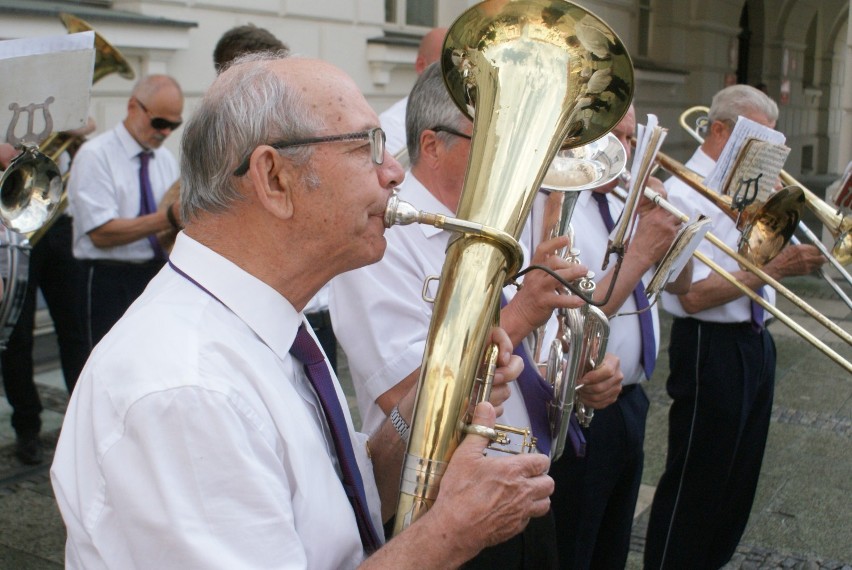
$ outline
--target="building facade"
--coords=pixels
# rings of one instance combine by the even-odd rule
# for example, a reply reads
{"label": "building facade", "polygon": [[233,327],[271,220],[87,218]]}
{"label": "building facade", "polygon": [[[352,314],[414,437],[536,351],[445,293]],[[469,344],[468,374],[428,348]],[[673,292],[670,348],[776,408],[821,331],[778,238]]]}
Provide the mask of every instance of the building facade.
{"label": "building facade", "polygon": [[[852,81],[843,81],[852,75],[852,31],[849,26],[850,0],[591,0],[579,3],[605,20],[623,40],[634,61],[636,72],[636,102],[641,122],[644,113],[655,112],[670,130],[665,149],[679,159],[688,156],[695,144],[677,124],[681,111],[695,105],[708,105],[713,92],[734,81],[763,86],[781,105],[779,128],[786,133],[792,150],[786,167],[794,176],[830,178],[841,173],[852,156]],[[150,0],[0,0],[0,40],[66,33],[57,15],[65,11],[83,18],[124,54],[138,74],[167,73],[179,79],[187,96],[187,116],[214,76],[212,50],[221,33],[234,26],[248,22],[268,29],[288,44],[293,53],[325,59],[349,71],[378,112],[406,94],[415,80],[414,61],[419,37],[433,25],[449,25],[459,13],[476,2],[469,0]],[[102,130],[122,119],[132,83],[113,74],[94,85],[90,112]],[[167,144],[176,151],[179,137],[171,137]]]}

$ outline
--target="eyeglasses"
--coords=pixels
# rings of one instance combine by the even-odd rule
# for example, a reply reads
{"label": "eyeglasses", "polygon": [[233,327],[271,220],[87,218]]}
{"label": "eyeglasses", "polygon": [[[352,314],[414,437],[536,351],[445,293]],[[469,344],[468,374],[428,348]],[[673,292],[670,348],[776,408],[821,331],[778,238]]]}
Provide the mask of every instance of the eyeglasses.
{"label": "eyeglasses", "polygon": [[461,132],[452,128],[445,126],[437,126],[427,130],[430,130],[437,133],[439,132],[443,132],[469,140],[472,139],[471,135],[468,135]]}
{"label": "eyeglasses", "polygon": [[174,122],[164,118],[158,117],[154,117],[140,100],[136,98],[134,98],[140,107],[148,116],[150,120],[150,124],[152,128],[159,131],[168,129],[171,130],[175,130],[181,126],[182,121]]}
{"label": "eyeglasses", "polygon": [[[374,164],[379,165],[383,164],[385,149],[385,133],[380,127],[376,127],[367,131],[320,137],[309,138],[300,140],[290,141],[279,141],[267,145],[278,150],[295,147],[335,142],[362,140],[368,140],[371,148],[371,159]],[[235,176],[242,176],[249,170],[251,153],[249,154],[232,173]]]}

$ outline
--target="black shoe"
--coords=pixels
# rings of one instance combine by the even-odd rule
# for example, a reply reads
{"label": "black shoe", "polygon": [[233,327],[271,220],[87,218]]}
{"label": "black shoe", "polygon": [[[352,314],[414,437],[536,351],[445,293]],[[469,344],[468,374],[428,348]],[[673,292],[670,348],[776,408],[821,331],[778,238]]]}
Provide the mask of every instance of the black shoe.
{"label": "black shoe", "polygon": [[20,435],[17,437],[15,454],[19,461],[26,465],[37,465],[43,463],[44,459],[43,445],[38,433],[29,435]]}

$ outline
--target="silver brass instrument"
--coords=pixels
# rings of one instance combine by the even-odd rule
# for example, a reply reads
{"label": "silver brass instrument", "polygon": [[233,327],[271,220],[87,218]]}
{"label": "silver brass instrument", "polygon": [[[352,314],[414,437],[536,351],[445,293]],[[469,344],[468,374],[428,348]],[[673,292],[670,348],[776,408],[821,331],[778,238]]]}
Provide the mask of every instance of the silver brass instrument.
{"label": "silver brass instrument", "polygon": [[632,95],[633,67],[619,39],[603,22],[578,6],[561,0],[486,1],[465,11],[450,28],[443,44],[441,62],[445,83],[458,106],[475,121],[469,161],[457,216],[483,229],[476,232],[460,231],[449,244],[427,338],[403,472],[394,533],[400,533],[433,504],[446,466],[471,419],[471,392],[490,330],[496,319],[501,288],[521,261],[512,253],[548,164],[564,141],[575,147],[596,140],[612,129],[626,112]]}
{"label": "silver brass instrument", "polygon": [[[551,460],[556,461],[561,456],[568,438],[568,430],[571,412],[575,408],[579,423],[587,428],[595,411],[586,408],[576,396],[577,382],[587,372],[601,363],[605,355],[609,331],[608,319],[599,308],[586,304],[578,308],[558,309],[556,317],[558,325],[556,336],[551,342],[544,366],[544,377],[554,390],[554,398],[549,407],[549,422],[551,430]],[[580,263],[580,251],[573,247],[573,231],[570,222],[579,192],[596,188],[613,182],[624,170],[626,163],[626,151],[618,139],[610,133],[605,137],[582,147],[559,151],[549,167],[541,186],[549,192],[545,208],[543,234],[544,240],[563,235],[569,236],[570,245],[556,253],[571,263]],[[596,289],[592,272],[573,283],[590,298]],[[541,326],[534,336],[534,361],[539,362],[546,329]],[[566,288],[562,294],[571,294]]]}
{"label": "silver brass instrument", "polygon": [[0,179],[0,221],[7,227],[19,233],[27,233],[41,228],[55,211],[62,192],[62,177],[54,161],[41,152],[34,145],[23,144],[21,153],[12,160]]}
{"label": "silver brass instrument", "polygon": [[[58,15],[69,33],[76,33],[88,31],[93,31],[95,36],[95,60],[92,79],[92,85],[108,75],[116,72],[123,78],[131,80],[135,78],[135,73],[123,55],[85,21],[70,14],[62,13]],[[40,145],[41,151],[55,162],[59,161],[60,156],[65,152],[72,152],[84,141],[82,137],[65,133],[53,132]],[[67,196],[63,189],[60,194],[58,203],[41,226],[34,230],[27,230],[29,241],[34,247],[67,208]],[[63,174],[63,184],[67,179],[68,173]]]}

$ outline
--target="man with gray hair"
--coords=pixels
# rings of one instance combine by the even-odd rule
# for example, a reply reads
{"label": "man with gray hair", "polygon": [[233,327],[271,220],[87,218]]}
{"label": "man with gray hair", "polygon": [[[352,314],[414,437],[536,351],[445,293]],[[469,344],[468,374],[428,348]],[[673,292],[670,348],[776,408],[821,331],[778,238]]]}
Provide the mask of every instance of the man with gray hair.
{"label": "man with gray hair", "polygon": [[[355,568],[397,568],[402,560],[426,569],[456,568],[483,548],[519,532],[530,518],[547,512],[552,485],[545,458],[533,455],[505,458],[483,457],[485,437],[466,436],[450,461],[431,509],[386,545],[380,527],[396,506],[404,444],[389,421],[369,438],[354,431],[344,396],[302,312],[309,299],[333,276],[380,259],[385,249],[383,217],[391,190],[404,176],[401,167],[386,151],[378,119],[351,78],[325,61],[254,55],[234,63],[216,79],[185,130],[182,148],[181,214],[186,223],[167,265],[93,352],[69,404],[52,471],[55,494],[67,528],[66,563],[67,568]],[[521,370],[505,332],[495,328],[491,338],[500,348],[498,383],[513,379]],[[492,427],[496,412],[485,402],[476,408],[474,422]],[[400,401],[399,410],[411,417],[414,392]]]}
{"label": "man with gray hair", "polygon": [[[664,308],[674,315],[669,348],[670,370],[666,388],[673,401],[670,411],[667,462],[653,499],[645,551],[645,568],[718,568],[729,562],[744,531],[754,498],[768,431],[774,391],[776,354],[773,340],[765,325],[762,308],[706,265],[695,262],[690,292],[681,295],[663,294]],[[704,177],[712,171],[740,115],[774,129],[778,115],[777,104],[762,92],[745,84],[725,88],[713,97],[708,134],[686,166]],[[707,214],[713,221],[713,233],[735,249],[740,235],[734,222],[714,204],[675,178],[666,183],[669,200],[686,215]],[[775,279],[811,273],[826,261],[812,245],[789,245],[762,269]],[[736,261],[704,240],[698,249],[772,304],[776,293],[751,272],[740,270]]]}
{"label": "man with gray hair", "polygon": [[[417,384],[433,305],[423,299],[422,288],[427,277],[441,274],[451,233],[424,224],[394,228],[388,235],[388,249],[381,262],[340,275],[332,283],[330,309],[335,333],[348,358],[364,427],[368,433],[384,423],[387,417],[398,418],[400,425],[411,420],[397,408],[401,398]],[[421,74],[410,94],[406,117],[406,137],[412,168],[399,190],[401,198],[423,211],[454,217],[461,197],[473,125],[453,103],[441,77],[440,67],[434,63]],[[505,305],[499,318],[518,354],[525,354],[524,338],[547,321],[557,307],[576,307],[583,303],[578,297],[559,294],[560,284],[544,272],[534,271],[524,276],[523,287],[515,294],[514,286],[504,288]],[[554,568],[556,539],[550,514],[532,522],[523,535],[482,553],[466,568]],[[504,403],[500,423],[522,428],[531,427],[545,454],[550,431],[540,432],[538,426],[547,426],[546,408],[535,407],[545,389],[527,357],[530,367],[513,387],[511,396]],[[602,367],[584,377],[583,400],[597,409],[614,401],[620,389],[621,373],[616,359],[608,356]],[[570,264],[552,252],[568,244],[564,236],[540,244],[530,264],[546,265],[571,282],[588,272],[585,266]]]}

